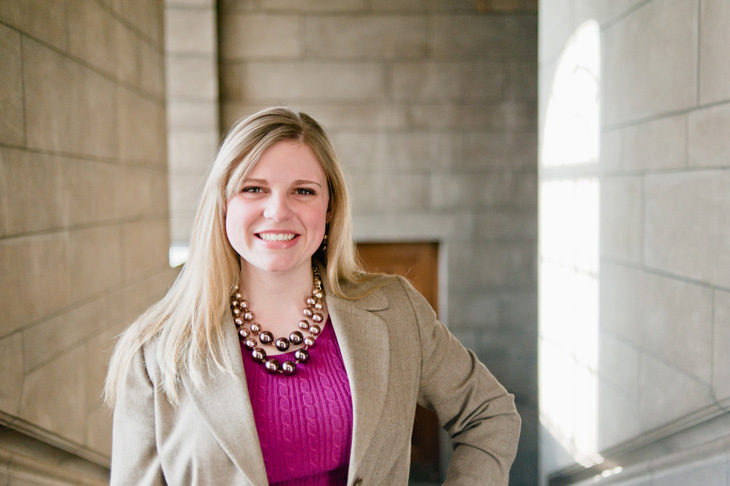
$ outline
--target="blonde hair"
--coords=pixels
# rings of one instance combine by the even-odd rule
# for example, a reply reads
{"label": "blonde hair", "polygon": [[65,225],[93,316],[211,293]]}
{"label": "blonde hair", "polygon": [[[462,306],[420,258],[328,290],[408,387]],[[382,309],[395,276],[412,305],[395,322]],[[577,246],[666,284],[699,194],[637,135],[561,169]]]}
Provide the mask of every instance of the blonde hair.
{"label": "blonde hair", "polygon": [[346,183],[331,143],[322,127],[309,116],[285,107],[275,107],[263,110],[237,122],[224,138],[206,179],[191,235],[188,261],[167,294],[132,323],[121,336],[112,355],[104,393],[106,402],[113,406],[135,354],[150,340],[157,339],[157,358],[161,378],[159,385],[172,403],[178,403],[177,383],[181,372],[189,374],[195,383],[200,384],[203,373],[211,363],[228,372],[232,369],[230,357],[223,352],[223,326],[228,324],[227,314],[232,287],[240,283],[240,260],[227,238],[225,223],[227,202],[239,191],[245,179],[266,149],[281,141],[299,141],[310,148],[324,169],[329,189],[329,227],[326,254],[318,250],[314,257],[326,267],[328,290],[341,297],[349,298],[342,286],[367,279],[359,265],[352,237],[352,220]]}

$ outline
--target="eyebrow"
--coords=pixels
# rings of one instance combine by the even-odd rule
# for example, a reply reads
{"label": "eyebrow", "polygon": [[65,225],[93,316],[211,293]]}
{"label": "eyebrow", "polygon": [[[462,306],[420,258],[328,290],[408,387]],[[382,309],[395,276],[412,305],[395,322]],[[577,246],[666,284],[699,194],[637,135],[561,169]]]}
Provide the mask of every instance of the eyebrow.
{"label": "eyebrow", "polygon": [[322,187],[320,186],[322,185],[315,181],[303,179],[304,180],[298,180],[294,181],[295,186],[296,185],[305,184],[310,184],[318,186]]}
{"label": "eyebrow", "polygon": [[[322,188],[322,185],[316,181],[304,179],[300,179],[298,180],[292,181],[292,185],[296,185],[309,184],[318,186]],[[243,183],[268,183],[268,181],[264,179],[245,179]]]}

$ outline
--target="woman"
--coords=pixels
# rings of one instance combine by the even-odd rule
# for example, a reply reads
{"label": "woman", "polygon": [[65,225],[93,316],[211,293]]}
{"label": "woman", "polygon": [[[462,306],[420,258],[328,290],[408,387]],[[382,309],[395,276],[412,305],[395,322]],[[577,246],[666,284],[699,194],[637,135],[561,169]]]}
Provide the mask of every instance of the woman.
{"label": "woman", "polygon": [[434,410],[451,438],[453,451],[446,484],[505,484],[516,450],[520,422],[511,397],[469,350],[464,349],[438,320],[424,298],[403,278],[364,274],[356,262],[346,186],[330,142],[320,125],[307,115],[284,108],[270,108],[237,123],[224,140],[206,182],[192,234],[189,259],[169,293],[125,330],[113,354],[105,392],[109,403],[115,405],[111,484],[372,485],[406,485],[409,471],[411,429],[417,402]]}

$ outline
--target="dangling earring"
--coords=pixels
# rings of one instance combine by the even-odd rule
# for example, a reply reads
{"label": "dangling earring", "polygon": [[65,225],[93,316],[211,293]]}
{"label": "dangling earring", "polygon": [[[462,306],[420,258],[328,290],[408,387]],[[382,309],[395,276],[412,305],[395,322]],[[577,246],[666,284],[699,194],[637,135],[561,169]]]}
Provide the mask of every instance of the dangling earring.
{"label": "dangling earring", "polygon": [[331,216],[329,213],[329,209],[327,215],[325,229],[323,239],[320,246],[319,250],[324,254],[326,254],[327,250],[327,246],[328,234],[330,226],[330,220]]}

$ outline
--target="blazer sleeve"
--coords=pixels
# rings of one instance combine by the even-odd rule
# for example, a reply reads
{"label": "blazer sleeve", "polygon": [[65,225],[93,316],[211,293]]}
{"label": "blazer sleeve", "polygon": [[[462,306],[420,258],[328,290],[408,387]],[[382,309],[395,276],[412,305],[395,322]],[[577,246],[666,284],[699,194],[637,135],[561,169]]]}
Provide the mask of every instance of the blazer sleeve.
{"label": "blazer sleeve", "polygon": [[516,454],[521,422],[514,404],[514,399],[478,359],[474,353],[463,346],[436,317],[435,313],[426,300],[406,280],[402,281],[414,310],[420,335],[422,358],[418,400],[419,404],[435,411],[441,425],[449,435],[453,452],[444,485],[507,485],[511,466]]}
{"label": "blazer sleeve", "polygon": [[113,418],[113,436],[110,486],[137,485],[141,486],[166,484],[162,471],[156,445],[155,422],[155,387],[148,373],[145,363],[143,350],[139,350],[130,364],[126,378],[116,400]]}

